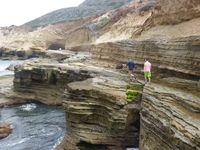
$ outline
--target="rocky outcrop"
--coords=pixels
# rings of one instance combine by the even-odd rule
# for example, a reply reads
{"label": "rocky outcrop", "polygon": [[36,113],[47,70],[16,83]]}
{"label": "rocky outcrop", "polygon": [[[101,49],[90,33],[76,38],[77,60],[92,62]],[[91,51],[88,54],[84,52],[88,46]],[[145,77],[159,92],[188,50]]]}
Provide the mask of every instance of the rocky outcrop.
{"label": "rocky outcrop", "polygon": [[[86,28],[80,28],[75,31],[73,31],[67,35],[66,40],[65,47],[63,47],[67,49],[69,47],[79,46],[80,44],[80,43],[84,45],[84,44],[86,45],[91,43],[92,41],[92,31]],[[77,35],[81,35],[79,36],[77,38]]]}
{"label": "rocky outcrop", "polygon": [[7,123],[0,123],[0,139],[7,137],[12,131],[11,125]]}
{"label": "rocky outcrop", "polygon": [[67,149],[71,150],[80,149],[88,149],[88,147],[101,150],[101,149],[122,150],[128,147],[138,147],[139,139],[139,117],[141,94],[142,87],[138,83],[134,85],[139,94],[136,97],[133,102],[128,103],[125,95],[127,82],[125,82],[126,76],[114,70],[91,65],[88,60],[90,56],[83,62],[81,55],[78,55],[77,59],[73,59],[73,57],[68,58],[61,63],[47,59],[36,59],[33,61],[27,61],[21,66],[16,67],[15,72],[14,87],[16,94],[11,98],[30,100],[36,100],[46,104],[63,104],[66,113],[67,133],[64,140],[58,149]]}
{"label": "rocky outcrop", "polygon": [[118,79],[120,78],[106,77],[95,77],[97,78],[88,79],[84,81],[78,82],[73,82],[69,84],[67,90],[64,95],[65,97],[63,103],[66,112],[67,128],[67,135],[64,141],[62,146],[70,150],[89,149],[87,148],[100,150],[104,149],[117,150],[123,150],[127,147],[138,147],[139,121],[140,100],[141,94],[136,97],[132,103],[128,103],[125,95],[126,83]]}
{"label": "rocky outcrop", "polygon": [[[83,73],[84,75],[77,74],[76,69],[70,69],[71,67],[67,65],[66,68],[69,67],[69,69],[65,70],[66,69],[62,70],[63,65],[56,64],[56,63],[51,65],[49,62],[44,62],[43,60],[43,66],[41,61],[40,63],[40,61],[34,65],[33,66],[28,64],[21,67],[18,67],[15,71],[15,75],[14,84],[15,92],[26,93],[28,93],[28,99],[31,100],[36,100],[46,104],[57,104],[61,105],[62,103],[62,94],[65,88],[66,84],[75,80],[80,80],[85,77],[85,78],[89,76],[87,73]],[[71,74],[67,76],[65,72],[70,72]],[[18,97],[20,95],[17,95],[17,96],[19,100],[20,98],[25,99],[22,97]]]}
{"label": "rocky outcrop", "polygon": [[[165,149],[163,150],[180,149],[200,149],[199,137],[200,125],[199,107],[200,97],[199,85],[200,73],[199,69],[200,63],[200,37],[199,0],[193,0],[189,2],[185,0],[181,1],[145,0],[132,2],[128,5],[99,16],[63,23],[56,24],[38,28],[29,34],[39,35],[40,42],[31,41],[27,48],[35,48],[64,47],[74,50],[73,56],[52,53],[44,56],[51,59],[41,60],[33,60],[16,69],[15,79],[14,80],[15,92],[23,92],[23,96],[18,96],[18,99],[37,100],[49,104],[59,104],[63,103],[66,113],[67,127],[67,134],[63,142],[58,149],[87,150],[88,148],[102,150],[102,149],[121,150],[131,146],[137,146],[138,142],[138,135],[140,138],[140,149],[143,150]],[[142,95],[142,103],[140,115],[140,129],[139,128],[139,117],[140,103],[140,95],[131,103],[127,103],[125,95],[125,87],[126,83],[124,77],[129,78],[114,70],[113,64],[120,63],[125,63],[129,57],[133,58],[137,65],[135,73],[136,77],[140,78],[143,62],[146,57],[152,64],[153,83],[145,85]],[[89,52],[88,57],[79,57],[77,62],[76,53],[83,50]],[[60,59],[52,59],[55,56]],[[32,47],[33,42],[37,43]],[[138,132],[140,130],[140,137]]]}
{"label": "rocky outcrop", "polygon": [[[129,57],[134,58],[138,67],[137,69],[142,69],[143,60],[147,58],[153,63],[153,79],[156,84],[151,83],[144,88],[142,102],[142,108],[140,122],[141,123],[140,130],[140,150],[153,150],[155,149],[160,150],[161,148],[165,150],[177,149],[199,149],[199,111],[200,93],[198,85],[200,75],[199,68],[199,57],[200,55],[198,50],[200,46],[199,41],[199,36],[194,37],[180,38],[166,40],[150,40],[142,41],[134,40],[115,42],[116,43],[111,42],[95,45],[91,47],[90,51],[95,59],[108,61],[112,60],[116,62],[125,62]],[[189,79],[191,80],[184,80]]]}
{"label": "rocky outcrop", "polygon": [[[197,83],[195,84],[196,88],[191,91],[188,91],[184,89],[179,89],[151,83],[144,88],[142,100],[141,122],[140,120],[141,125],[140,130],[140,150],[157,150],[161,148],[161,146],[163,150],[172,150],[170,149],[179,150],[177,149],[186,150],[196,150],[200,149],[200,94],[199,96],[200,91],[197,87]],[[188,81],[185,81],[186,86]]]}
{"label": "rocky outcrop", "polygon": [[29,51],[24,50],[20,49],[22,50],[10,49],[6,48],[2,47],[1,49],[0,47],[0,58],[5,60],[9,60],[16,59],[23,60],[31,58],[41,57],[44,56],[45,52],[44,52],[40,50],[30,50],[32,51],[28,50]]}
{"label": "rocky outcrop", "polygon": [[194,37],[185,38],[170,40],[161,40],[135,41],[131,40],[127,41],[123,41],[112,43],[104,43],[92,46],[90,51],[93,55],[92,56],[96,59],[109,61],[110,60],[117,62],[126,62],[129,57],[133,58],[139,66],[142,65],[145,58],[150,60],[153,64],[155,73],[159,72],[158,76],[182,76],[189,77],[193,79],[197,79],[200,75],[199,69],[200,61],[200,53],[198,49],[200,45],[200,36]]}
{"label": "rocky outcrop", "polygon": [[[45,55],[49,58],[41,58],[29,60],[25,61],[24,64],[16,66],[15,69],[14,88],[16,92],[24,93],[25,96],[18,94],[13,96],[13,98],[19,99],[36,100],[48,104],[62,104],[62,94],[68,83],[75,81],[81,81],[92,77],[93,74],[105,75],[110,73],[104,69],[92,66],[89,64],[84,64],[80,62],[83,61],[88,57],[90,57],[90,55],[79,53],[75,53],[67,51],[67,52],[61,51],[63,52],[57,51],[52,51]],[[63,64],[58,62],[62,60]],[[65,58],[63,60],[60,58]]]}
{"label": "rocky outcrop", "polygon": [[15,51],[19,53],[21,52],[19,51],[30,51],[30,53],[33,51],[41,51],[49,49],[53,49],[56,50],[61,49],[59,48],[64,49],[66,41],[66,36],[71,33],[75,30],[89,21],[94,17],[90,17],[82,19],[66,22],[61,22],[56,24],[43,26],[39,27],[27,27],[23,26],[17,27],[13,26],[5,28],[0,28],[0,36],[1,40],[0,43],[0,47],[1,51],[4,49],[8,51]]}
{"label": "rocky outcrop", "polygon": [[199,5],[200,7],[200,3],[198,0],[194,0],[190,1],[184,0],[179,1],[179,0],[168,1],[162,0],[158,0],[155,12],[154,20],[154,24],[175,24],[190,20],[191,19],[195,18],[200,17],[200,13],[199,15],[200,10]]}

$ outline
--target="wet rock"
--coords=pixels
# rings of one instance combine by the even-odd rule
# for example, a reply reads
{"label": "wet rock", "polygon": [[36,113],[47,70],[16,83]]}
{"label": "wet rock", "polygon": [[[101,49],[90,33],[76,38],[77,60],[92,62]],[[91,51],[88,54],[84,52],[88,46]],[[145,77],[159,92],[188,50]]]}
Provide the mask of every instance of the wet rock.
{"label": "wet rock", "polygon": [[2,139],[8,136],[12,131],[11,125],[7,123],[0,123],[0,139]]}

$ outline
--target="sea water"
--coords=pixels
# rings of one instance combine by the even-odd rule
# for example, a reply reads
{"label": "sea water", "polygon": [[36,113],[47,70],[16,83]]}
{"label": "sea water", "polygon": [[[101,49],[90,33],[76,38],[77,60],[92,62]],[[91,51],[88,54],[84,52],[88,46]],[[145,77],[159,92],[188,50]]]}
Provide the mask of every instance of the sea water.
{"label": "sea water", "polygon": [[0,76],[7,75],[12,75],[15,73],[12,71],[7,70],[7,68],[11,65],[15,65],[23,63],[21,62],[23,61],[18,61],[4,60],[0,60]]}

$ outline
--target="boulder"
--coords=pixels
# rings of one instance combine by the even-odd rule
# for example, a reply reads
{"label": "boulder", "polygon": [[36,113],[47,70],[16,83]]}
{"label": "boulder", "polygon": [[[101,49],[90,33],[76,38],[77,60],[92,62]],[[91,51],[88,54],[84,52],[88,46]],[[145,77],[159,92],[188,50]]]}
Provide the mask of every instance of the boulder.
{"label": "boulder", "polygon": [[0,139],[7,137],[12,131],[11,125],[8,123],[0,123]]}

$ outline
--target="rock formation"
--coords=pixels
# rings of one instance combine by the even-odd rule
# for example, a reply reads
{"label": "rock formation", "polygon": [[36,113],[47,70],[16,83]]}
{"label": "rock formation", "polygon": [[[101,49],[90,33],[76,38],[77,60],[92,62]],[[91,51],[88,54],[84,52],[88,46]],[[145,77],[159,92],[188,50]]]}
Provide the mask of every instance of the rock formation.
{"label": "rock formation", "polygon": [[149,58],[154,65],[154,71],[159,72],[158,76],[180,76],[194,79],[198,79],[200,75],[199,69],[200,61],[200,52],[198,49],[200,45],[200,36],[195,36],[193,37],[182,38],[170,40],[146,40],[142,41],[132,40],[128,40],[116,42],[109,42],[91,46],[90,52],[92,53],[94,58],[96,59],[109,61],[110,60],[117,62],[125,62],[128,57],[132,57],[136,61],[138,65],[142,65],[145,58]]}
{"label": "rock formation", "polygon": [[[141,150],[169,150],[174,149],[193,150],[200,149],[200,94],[199,86],[200,76],[200,27],[200,4],[199,0],[166,1],[162,0],[139,0],[132,2],[128,5],[108,12],[99,16],[92,17],[40,27],[30,32],[30,35],[42,37],[38,45],[31,40],[23,45],[30,44],[26,49],[43,49],[64,47],[73,51],[68,54],[57,53],[45,54],[46,59],[34,59],[33,62],[27,62],[20,67],[16,68],[16,72],[14,82],[16,92],[28,93],[29,100],[36,99],[44,103],[57,104],[63,103],[66,112],[67,132],[66,136],[62,143],[57,149],[77,150],[101,149],[120,150],[125,149],[126,147],[139,145]],[[134,73],[140,80],[143,61],[146,57],[153,65],[152,71],[153,83],[145,85],[142,93],[142,97],[138,96],[132,103],[127,103],[125,96],[126,75],[113,69],[116,63],[125,63],[128,57],[132,57],[138,66]],[[80,50],[90,54],[85,57],[79,56]],[[15,39],[7,43],[16,43]],[[59,57],[59,59],[53,59],[54,56]],[[139,110],[140,112],[140,122],[139,119]]]}
{"label": "rock formation", "polygon": [[7,123],[0,123],[0,139],[1,139],[6,137],[12,132],[11,125]]}
{"label": "rock formation", "polygon": [[140,98],[136,99],[134,103],[128,104],[125,95],[125,86],[126,84],[114,78],[106,78],[98,77],[79,82],[75,82],[68,84],[68,88],[67,93],[65,93],[66,98],[63,103],[65,110],[66,110],[67,128],[68,133],[63,145],[69,149],[73,150],[84,149],[111,149],[122,150],[128,147],[138,147],[138,134],[139,120]]}
{"label": "rock formation", "polygon": [[[73,21],[67,22],[63,22],[53,25],[49,25],[38,27],[23,27],[25,26],[17,27],[13,27],[1,28],[0,31],[0,39],[1,37],[0,46],[0,57],[13,56],[23,57],[27,59],[28,58],[35,55],[38,56],[37,54],[43,50],[52,49],[64,49],[65,47],[66,35],[70,34],[73,31],[77,29],[80,25],[84,24],[93,18],[88,17],[90,18],[81,19]],[[28,57],[25,56],[30,56]]]}
{"label": "rock formation", "polygon": [[[90,147],[97,149],[124,149],[125,147],[138,146],[139,128],[139,116],[141,93],[142,88],[140,84],[134,84],[139,93],[133,103],[128,103],[125,95],[127,83],[125,81],[126,76],[114,71],[100,67],[94,67],[85,59],[84,63],[80,63],[80,59],[76,59],[70,62],[68,57],[63,63],[49,62],[45,61],[44,59],[37,62],[37,58],[35,63],[27,61],[20,67],[18,66],[15,71],[15,77],[14,82],[15,92],[19,93],[23,92],[24,94],[22,99],[31,100],[36,100],[48,104],[61,104],[62,102],[66,111],[67,129],[68,134],[66,136],[62,144],[60,149],[67,147],[72,150]],[[12,96],[21,99],[19,94]]]}
{"label": "rock formation", "polygon": [[[142,100],[142,104],[140,133],[140,149],[148,150],[159,149],[161,148],[165,150],[177,149],[184,150],[188,149],[189,150],[196,150],[200,148],[200,104],[200,94],[199,96],[200,91],[195,88],[197,90],[188,91],[183,89],[179,89],[165,86],[154,84],[149,85],[145,86]],[[192,92],[198,92],[198,94],[192,94]]]}

